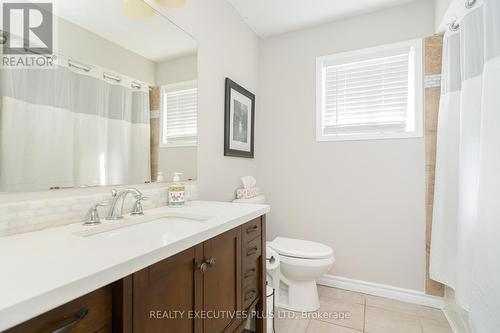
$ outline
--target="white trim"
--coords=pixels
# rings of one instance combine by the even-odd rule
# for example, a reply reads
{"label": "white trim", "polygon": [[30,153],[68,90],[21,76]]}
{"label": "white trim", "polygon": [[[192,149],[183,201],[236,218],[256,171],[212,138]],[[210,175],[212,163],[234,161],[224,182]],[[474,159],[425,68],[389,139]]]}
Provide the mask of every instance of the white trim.
{"label": "white trim", "polygon": [[[423,70],[423,50],[422,39],[415,39],[406,41],[346,52],[331,55],[316,57],[316,142],[344,141],[390,139],[423,138],[423,83],[424,79]],[[324,107],[323,102],[323,96],[324,86],[323,73],[325,64],[334,65],[350,62],[362,61],[377,57],[381,57],[393,55],[395,51],[407,50],[409,49],[414,51],[414,65],[410,64],[410,73],[414,70],[415,80],[414,92],[415,104],[414,114],[415,122],[415,130],[411,132],[382,133],[351,135],[323,135],[322,115]]]}
{"label": "white trim", "polygon": [[[166,148],[189,147],[197,147],[197,140],[173,143],[163,143],[164,119],[164,99],[165,93],[179,90],[197,88],[197,80],[188,80],[190,81],[185,81],[168,84],[160,86],[160,117],[159,144],[159,148]],[[197,109],[198,107],[198,100],[197,102]]]}
{"label": "white trim", "polygon": [[383,297],[400,301],[426,306],[439,309],[444,309],[444,299],[441,297],[426,295],[423,291],[419,291],[370,282],[369,282],[331,275],[324,275],[316,281],[321,285],[358,292],[371,295]]}
{"label": "white trim", "polygon": [[443,311],[443,312],[453,332],[454,333],[472,333],[466,327],[461,317],[454,315],[454,312],[450,311],[450,310],[446,305]]}
{"label": "white trim", "polygon": [[173,143],[161,144],[160,142],[160,148],[170,148],[189,147],[196,147],[197,145],[197,141],[184,141],[186,142],[181,142]]}
{"label": "white trim", "polygon": [[469,323],[467,312],[463,309],[457,304],[455,299],[455,295],[453,291],[449,286],[445,286],[445,290],[444,307],[443,311],[449,323],[451,328],[454,333],[474,333],[473,329]]}

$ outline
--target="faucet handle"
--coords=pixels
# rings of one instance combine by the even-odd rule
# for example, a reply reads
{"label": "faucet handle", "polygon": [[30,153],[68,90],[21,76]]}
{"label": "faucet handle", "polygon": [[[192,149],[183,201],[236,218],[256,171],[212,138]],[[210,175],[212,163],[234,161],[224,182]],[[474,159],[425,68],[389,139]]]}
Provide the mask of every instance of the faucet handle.
{"label": "faucet handle", "polygon": [[101,202],[91,206],[89,210],[86,215],[85,222],[82,224],[88,226],[100,224],[101,223],[98,211],[98,207],[107,206],[107,202]]}
{"label": "faucet handle", "polygon": [[134,197],[137,201],[138,200],[144,201],[142,200],[148,200],[149,198],[142,195],[142,193],[134,195]]}
{"label": "faucet handle", "polygon": [[144,215],[144,213],[142,205],[142,201],[147,200],[148,198],[141,195],[137,195],[136,197],[135,195],[136,201],[131,211],[131,215]]}

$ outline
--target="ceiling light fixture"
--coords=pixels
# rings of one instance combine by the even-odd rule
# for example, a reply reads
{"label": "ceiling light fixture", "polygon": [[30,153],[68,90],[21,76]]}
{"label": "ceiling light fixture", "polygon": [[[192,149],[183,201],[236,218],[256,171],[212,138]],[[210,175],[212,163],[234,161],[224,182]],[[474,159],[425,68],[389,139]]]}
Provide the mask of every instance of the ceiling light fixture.
{"label": "ceiling light fixture", "polygon": [[126,13],[130,16],[135,18],[139,18],[139,19],[151,17],[155,15],[155,10],[142,0],[123,0],[123,4],[122,7],[125,12]]}
{"label": "ceiling light fixture", "polygon": [[156,0],[156,2],[164,6],[171,8],[177,8],[182,7],[186,4],[186,0]]}

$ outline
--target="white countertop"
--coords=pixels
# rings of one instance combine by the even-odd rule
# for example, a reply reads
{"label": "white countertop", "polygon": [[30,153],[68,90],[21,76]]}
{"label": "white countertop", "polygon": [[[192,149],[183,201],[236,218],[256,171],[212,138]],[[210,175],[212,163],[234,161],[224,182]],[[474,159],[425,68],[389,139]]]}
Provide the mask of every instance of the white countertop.
{"label": "white countertop", "polygon": [[[268,205],[240,204],[220,202],[192,201],[182,208],[172,208],[164,207],[148,210],[143,217],[133,217],[127,216],[122,221],[103,221],[102,225],[93,227],[85,226],[79,223],[22,234],[0,237],[0,332],[106,285],[168,257],[271,211]],[[207,220],[191,223],[191,227],[183,230],[165,231],[165,235],[150,235],[155,241],[149,239],[147,231],[137,234],[137,239],[130,240],[130,234],[126,240],[120,237],[83,237],[82,235],[95,228],[100,230],[119,225],[135,224],[134,229],[147,227],[148,223],[141,223],[170,214],[193,214],[193,216],[204,216]]]}

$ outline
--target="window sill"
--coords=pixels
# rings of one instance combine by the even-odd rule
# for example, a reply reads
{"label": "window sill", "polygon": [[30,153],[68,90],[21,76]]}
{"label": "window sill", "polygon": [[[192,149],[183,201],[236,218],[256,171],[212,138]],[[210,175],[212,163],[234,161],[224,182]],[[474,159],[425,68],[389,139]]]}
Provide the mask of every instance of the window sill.
{"label": "window sill", "polygon": [[159,147],[162,148],[173,148],[190,147],[197,147],[197,143],[195,142],[186,142],[184,143],[181,142],[177,143],[172,143],[160,144]]}
{"label": "window sill", "polygon": [[323,142],[360,141],[383,140],[400,139],[423,138],[423,133],[415,132],[410,133],[393,133],[370,135],[344,135],[340,136],[332,135],[321,135],[316,137],[316,142]]}

